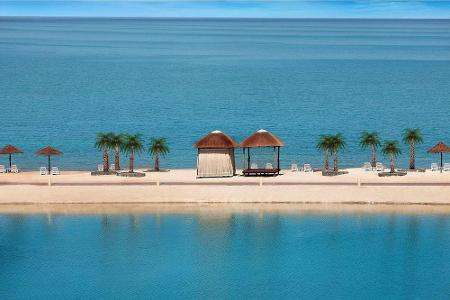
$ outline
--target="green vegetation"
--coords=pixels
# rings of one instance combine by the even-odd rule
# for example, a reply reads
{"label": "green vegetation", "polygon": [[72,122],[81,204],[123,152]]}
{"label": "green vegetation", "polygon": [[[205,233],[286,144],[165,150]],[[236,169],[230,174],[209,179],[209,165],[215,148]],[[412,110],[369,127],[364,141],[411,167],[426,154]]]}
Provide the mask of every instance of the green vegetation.
{"label": "green vegetation", "polygon": [[376,151],[377,149],[381,144],[378,133],[376,132],[369,132],[365,131],[361,134],[360,139],[360,145],[362,149],[366,149],[370,147],[372,151],[371,165],[373,168],[376,167],[376,162],[377,164],[376,157]]}

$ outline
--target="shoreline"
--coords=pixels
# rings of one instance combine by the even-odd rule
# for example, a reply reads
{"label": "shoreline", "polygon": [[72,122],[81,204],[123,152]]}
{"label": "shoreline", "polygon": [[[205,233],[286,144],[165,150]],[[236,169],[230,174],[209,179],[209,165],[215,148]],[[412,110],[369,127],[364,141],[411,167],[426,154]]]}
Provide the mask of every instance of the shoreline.
{"label": "shoreline", "polygon": [[348,169],[348,174],[332,177],[323,176],[318,172],[311,173],[283,171],[283,175],[275,177],[247,177],[239,176],[224,178],[208,178],[196,179],[196,169],[179,169],[168,172],[151,172],[141,178],[128,178],[111,175],[99,176],[91,176],[89,172],[67,171],[58,176],[42,176],[35,172],[25,172],[17,174],[0,174],[0,205],[9,204],[106,204],[110,205],[130,203],[135,204],[153,203],[166,204],[204,204],[219,203],[228,205],[238,203],[255,205],[263,203],[268,204],[297,204],[310,205],[321,204],[330,205],[343,204],[362,205],[373,204],[396,205],[450,205],[450,173],[427,172],[423,173],[411,173],[403,177],[379,178],[376,172],[366,172],[360,169]]}

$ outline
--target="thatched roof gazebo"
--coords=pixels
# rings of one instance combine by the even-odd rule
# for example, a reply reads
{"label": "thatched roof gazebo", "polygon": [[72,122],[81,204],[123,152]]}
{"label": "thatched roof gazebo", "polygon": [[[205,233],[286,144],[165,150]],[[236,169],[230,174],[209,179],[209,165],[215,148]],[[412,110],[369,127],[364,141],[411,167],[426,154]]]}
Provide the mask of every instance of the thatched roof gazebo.
{"label": "thatched roof gazebo", "polygon": [[194,147],[198,149],[197,164],[197,177],[201,178],[206,177],[220,177],[235,176],[235,160],[234,149],[239,145],[229,135],[217,130],[211,132],[194,144]]}
{"label": "thatched roof gazebo", "polygon": [[[280,169],[280,148],[284,146],[283,141],[270,132],[263,129],[261,129],[256,132],[250,136],[245,139],[240,145],[243,149],[245,156],[245,149],[247,149],[247,168],[243,172],[244,175],[279,175]],[[274,151],[274,156],[276,152],[276,167],[274,166],[271,168],[263,167],[265,168],[252,168],[251,161],[251,155],[250,148],[254,148],[257,147],[273,147]]]}
{"label": "thatched roof gazebo", "polygon": [[9,155],[9,170],[11,170],[12,164],[12,154],[21,154],[24,152],[12,145],[7,145],[0,149],[0,154],[4,154]]}
{"label": "thatched roof gazebo", "polygon": [[450,151],[450,147],[449,147],[442,142],[440,142],[438,143],[427,151],[429,153],[440,153],[440,170],[442,173],[443,169],[443,153],[449,153]]}

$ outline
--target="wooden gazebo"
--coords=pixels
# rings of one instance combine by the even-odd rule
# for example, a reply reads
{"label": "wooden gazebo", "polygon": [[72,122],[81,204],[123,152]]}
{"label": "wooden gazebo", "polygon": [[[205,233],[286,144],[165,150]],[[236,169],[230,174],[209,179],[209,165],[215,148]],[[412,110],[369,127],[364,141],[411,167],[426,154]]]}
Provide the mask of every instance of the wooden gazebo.
{"label": "wooden gazebo", "polygon": [[[255,175],[268,176],[279,175],[280,171],[280,148],[284,146],[284,143],[280,139],[270,132],[266,130],[261,129],[245,139],[240,145],[243,148],[244,156],[247,149],[247,165],[243,172],[243,176]],[[251,161],[251,153],[250,149],[257,147],[273,147],[274,151],[276,154],[276,159],[274,157],[274,161],[276,160],[276,165],[271,168],[264,167],[252,168]]]}
{"label": "wooden gazebo", "polygon": [[235,158],[234,149],[239,145],[229,135],[217,130],[211,132],[198,141],[194,146],[198,150],[197,163],[197,177],[201,178],[206,177],[223,177],[234,176],[236,171],[235,164]]}

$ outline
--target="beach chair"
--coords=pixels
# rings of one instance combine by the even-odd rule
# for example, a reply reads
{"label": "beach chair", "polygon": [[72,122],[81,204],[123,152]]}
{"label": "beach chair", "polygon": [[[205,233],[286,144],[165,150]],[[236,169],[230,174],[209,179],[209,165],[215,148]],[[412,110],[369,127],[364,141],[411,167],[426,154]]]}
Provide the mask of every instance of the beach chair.
{"label": "beach chair", "polygon": [[450,163],[444,163],[443,167],[443,171],[448,172],[450,172]]}
{"label": "beach chair", "polygon": [[266,163],[265,165],[265,169],[273,169],[273,167],[272,163]]}
{"label": "beach chair", "polygon": [[431,166],[431,171],[439,171],[439,167],[437,163],[432,163]]}
{"label": "beach chair", "polygon": [[258,169],[258,165],[255,163],[251,163],[250,169]]}
{"label": "beach chair", "polygon": [[51,170],[51,175],[60,175],[60,172],[58,167],[52,167]]}
{"label": "beach chair", "polygon": [[379,162],[377,162],[376,165],[376,171],[379,172],[383,172],[384,170],[385,169],[383,164]]}
{"label": "beach chair", "polygon": [[113,164],[111,164],[109,170],[111,171],[115,171],[115,165]]}
{"label": "beach chair", "polygon": [[11,168],[10,172],[13,173],[19,173],[19,171],[17,167],[17,165],[12,165]]}
{"label": "beach chair", "polygon": [[103,172],[104,171],[103,164],[99,164],[97,167],[98,172]]}
{"label": "beach chair", "polygon": [[298,169],[298,165],[296,164],[291,164],[291,171],[294,172],[298,172],[299,170]]}
{"label": "beach chair", "polygon": [[304,172],[313,172],[313,170],[311,164],[304,164],[303,169]]}
{"label": "beach chair", "polygon": [[367,162],[365,162],[363,166],[364,171],[372,171],[372,167],[371,163]]}
{"label": "beach chair", "polygon": [[47,171],[46,167],[40,167],[40,175],[47,175]]}
{"label": "beach chair", "polygon": [[6,173],[6,169],[4,165],[0,165],[0,173]]}

